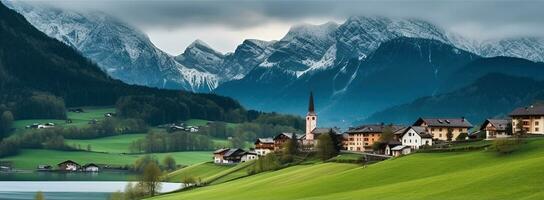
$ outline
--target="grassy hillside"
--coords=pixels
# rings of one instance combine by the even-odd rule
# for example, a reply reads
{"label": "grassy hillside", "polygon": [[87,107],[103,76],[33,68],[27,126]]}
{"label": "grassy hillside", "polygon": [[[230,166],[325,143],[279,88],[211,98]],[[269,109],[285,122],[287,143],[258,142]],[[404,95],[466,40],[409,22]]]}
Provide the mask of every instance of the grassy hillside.
{"label": "grassy hillside", "polygon": [[[111,154],[105,153],[87,152],[79,151],[75,152],[67,151],[43,150],[26,149],[16,156],[7,157],[0,160],[5,161],[12,161],[16,169],[35,169],[37,165],[44,164],[55,165],[63,161],[70,159],[81,164],[90,163],[102,164],[121,165],[133,164],[136,159],[143,155]],[[211,152],[200,151],[198,152],[182,152],[160,153],[152,154],[156,155],[159,160],[161,160],[167,155],[172,155],[178,164],[189,165],[203,162],[211,160]]]}
{"label": "grassy hillside", "polygon": [[364,167],[359,165],[330,163],[292,167],[274,172],[265,173],[225,183],[174,194],[166,195],[154,198],[163,200],[178,199],[310,199],[461,199],[544,199],[544,140],[532,140],[518,151],[504,156],[488,151],[441,153],[421,153],[390,160]]}
{"label": "grassy hillside", "polygon": [[250,161],[236,165],[217,165],[213,163],[209,162],[199,164],[190,166],[173,172],[167,175],[166,181],[177,182],[181,181],[186,177],[192,177],[203,182],[210,184],[217,184],[225,182],[242,177],[247,176],[247,168],[255,163]]}
{"label": "grassy hillside", "polygon": [[96,152],[120,153],[130,153],[130,146],[133,141],[140,139],[145,138],[146,134],[126,134],[122,135],[100,138],[96,139],[83,140],[79,140],[74,139],[66,140],[65,143],[70,146],[75,146],[79,145],[82,149],[86,149],[89,144],[91,147],[91,151]]}
{"label": "grassy hillside", "polygon": [[89,121],[94,120],[92,119],[100,120],[104,119],[104,114],[109,113],[115,113],[115,108],[111,107],[85,107],[82,109],[86,112],[81,113],[69,112],[67,114],[67,118],[72,120],[72,123],[67,124],[65,120],[47,119],[39,119],[23,120],[19,120],[15,121],[13,126],[17,132],[23,131],[27,125],[31,125],[35,123],[39,123],[41,124],[51,122],[56,124],[56,126],[70,126],[83,127],[88,125]]}

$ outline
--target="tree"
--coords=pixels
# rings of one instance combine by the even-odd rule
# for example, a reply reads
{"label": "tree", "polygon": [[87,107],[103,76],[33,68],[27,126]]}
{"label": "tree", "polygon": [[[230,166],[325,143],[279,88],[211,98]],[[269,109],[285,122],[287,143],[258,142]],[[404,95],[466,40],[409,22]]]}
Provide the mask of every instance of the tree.
{"label": "tree", "polygon": [[161,176],[161,171],[158,165],[154,162],[151,162],[147,164],[141,177],[140,183],[143,187],[147,194],[151,196],[155,196],[158,192],[160,189],[161,184],[160,180]]}
{"label": "tree", "polygon": [[292,137],[285,142],[284,144],[282,154],[283,152],[282,158],[283,162],[291,162],[294,160],[294,156],[298,153],[298,142],[297,137],[295,133],[292,133]]}
{"label": "tree", "polygon": [[493,145],[492,146],[495,151],[501,154],[508,154],[513,152],[518,149],[521,143],[521,139],[517,138],[507,139],[509,138],[498,138],[493,141]]}
{"label": "tree", "polygon": [[175,170],[176,168],[176,162],[174,158],[170,155],[167,155],[163,160],[162,164],[163,164],[164,167],[165,165],[166,170]]}
{"label": "tree", "polygon": [[382,151],[385,147],[390,141],[394,140],[394,136],[393,129],[392,125],[387,125],[389,126],[384,127],[380,136],[379,140],[375,142],[372,146],[373,150],[376,151]]}
{"label": "tree", "polygon": [[232,137],[231,141],[230,141],[233,148],[243,148],[245,145],[245,134],[242,132],[235,132],[233,136]]}
{"label": "tree", "polygon": [[453,138],[453,130],[452,128],[448,128],[447,131],[446,135],[447,139],[447,141],[451,142]]}
{"label": "tree", "polygon": [[45,198],[43,192],[39,191],[36,193],[36,194],[34,199],[37,200],[45,200]]}
{"label": "tree", "polygon": [[466,140],[467,136],[468,138],[468,133],[463,132],[461,133],[456,137],[456,141],[462,141]]}
{"label": "tree", "polygon": [[322,134],[318,137],[317,150],[318,156],[324,161],[329,159],[337,155],[337,151],[336,150],[330,134]]}
{"label": "tree", "polygon": [[7,136],[7,135],[11,130],[13,123],[14,119],[13,114],[9,111],[4,111],[0,117],[0,139],[1,139]]}
{"label": "tree", "polygon": [[148,164],[153,163],[158,166],[158,162],[156,157],[150,155],[146,155],[137,159],[134,163],[133,167],[135,172],[142,173],[144,172],[146,166],[148,166]]}
{"label": "tree", "polygon": [[514,134],[515,137],[520,138],[524,136],[527,132],[523,125],[523,120],[517,120],[516,124],[516,128]]}

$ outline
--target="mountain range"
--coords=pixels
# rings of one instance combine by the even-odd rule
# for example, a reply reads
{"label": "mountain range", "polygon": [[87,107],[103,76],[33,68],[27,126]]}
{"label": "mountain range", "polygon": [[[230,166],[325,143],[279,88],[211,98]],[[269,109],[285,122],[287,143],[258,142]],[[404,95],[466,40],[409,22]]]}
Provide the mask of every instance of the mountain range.
{"label": "mountain range", "polygon": [[[473,40],[447,31],[424,20],[377,17],[351,17],[341,24],[331,22],[319,25],[304,24],[292,27],[284,37],[276,41],[246,40],[231,53],[222,54],[200,40],[196,40],[180,55],[172,56],[163,52],[153,45],[144,33],[102,13],[83,13],[46,7],[33,6],[14,2],[8,5],[24,15],[34,26],[48,35],[74,47],[113,77],[129,83],[156,87],[181,89],[199,92],[210,92],[233,97],[249,108],[270,111],[304,114],[308,92],[315,91],[316,108],[323,121],[349,123],[356,120],[363,120],[375,113],[390,107],[411,102],[422,97],[446,94],[467,86],[489,73],[503,73],[540,80],[543,76],[540,69],[532,63],[544,61],[544,38],[525,37],[483,41]],[[503,66],[495,68],[498,64],[483,59],[496,56],[505,56],[499,64],[506,61]]]}

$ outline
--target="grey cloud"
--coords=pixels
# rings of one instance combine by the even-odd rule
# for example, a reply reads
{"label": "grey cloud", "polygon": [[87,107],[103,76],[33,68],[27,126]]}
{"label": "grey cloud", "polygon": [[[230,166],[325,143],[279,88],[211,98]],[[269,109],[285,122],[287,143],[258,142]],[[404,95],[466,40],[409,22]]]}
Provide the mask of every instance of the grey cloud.
{"label": "grey cloud", "polygon": [[376,15],[419,18],[436,23],[446,28],[453,27],[460,27],[467,24],[475,25],[484,30],[507,30],[503,27],[517,27],[528,33],[544,35],[544,11],[544,1],[450,1],[438,0],[416,1],[405,0],[395,1],[261,1],[115,1],[102,0],[98,1],[55,1],[54,4],[78,9],[97,9],[112,14],[140,27],[172,29],[198,25],[207,26],[221,26],[236,29],[250,28],[274,21],[284,21],[295,22],[313,18],[342,19],[355,15]]}

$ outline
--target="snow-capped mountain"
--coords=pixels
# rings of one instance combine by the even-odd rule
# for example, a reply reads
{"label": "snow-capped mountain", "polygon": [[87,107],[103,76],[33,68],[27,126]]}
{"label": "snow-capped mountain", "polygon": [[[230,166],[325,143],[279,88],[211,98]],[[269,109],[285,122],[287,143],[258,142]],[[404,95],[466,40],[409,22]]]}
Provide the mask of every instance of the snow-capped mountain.
{"label": "snow-capped mountain", "polygon": [[203,71],[207,71],[216,74],[221,71],[220,65],[223,62],[224,56],[223,54],[212,49],[209,45],[204,42],[200,40],[196,40],[188,46],[183,53],[175,57],[176,60],[183,65],[202,70]]}
{"label": "snow-capped mountain", "polygon": [[20,2],[4,1],[7,5],[23,15],[34,26],[51,37],[55,38],[78,50],[86,57],[95,62],[112,77],[128,83],[162,88],[181,89],[192,91],[207,92],[217,87],[218,79],[216,75],[199,68],[190,68],[179,63],[171,56],[154,46],[147,36],[139,30],[102,13],[90,12],[86,13],[67,10],[62,10],[44,5],[36,6]]}

